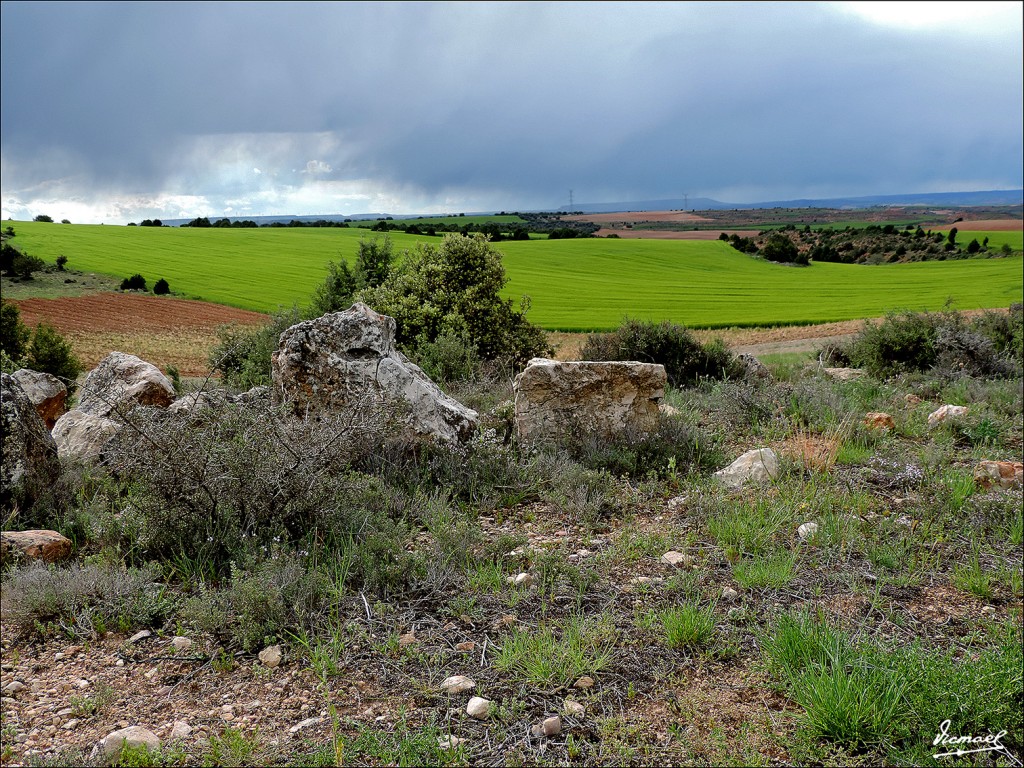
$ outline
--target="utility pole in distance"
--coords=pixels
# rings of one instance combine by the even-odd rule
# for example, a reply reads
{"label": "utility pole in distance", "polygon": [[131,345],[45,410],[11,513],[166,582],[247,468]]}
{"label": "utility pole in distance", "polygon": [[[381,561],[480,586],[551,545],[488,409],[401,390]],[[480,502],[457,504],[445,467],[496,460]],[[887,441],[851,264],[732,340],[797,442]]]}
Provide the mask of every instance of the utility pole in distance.
{"label": "utility pole in distance", "polygon": [[569,212],[571,213],[573,209],[573,191],[571,188],[569,191]]}

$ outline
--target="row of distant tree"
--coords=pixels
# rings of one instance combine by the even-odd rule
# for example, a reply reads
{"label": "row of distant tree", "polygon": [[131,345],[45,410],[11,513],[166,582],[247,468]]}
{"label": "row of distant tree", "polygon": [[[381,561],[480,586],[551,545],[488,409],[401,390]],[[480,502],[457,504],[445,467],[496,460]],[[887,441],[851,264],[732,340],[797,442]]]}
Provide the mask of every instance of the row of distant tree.
{"label": "row of distant tree", "polygon": [[719,239],[727,241],[739,251],[777,262],[805,265],[812,261],[863,264],[959,259],[992,255],[1007,255],[1013,251],[1006,243],[996,252],[990,252],[988,237],[973,238],[964,245],[955,226],[947,232],[933,232],[911,224],[901,228],[892,224],[858,227],[847,227],[841,230],[825,228],[813,230],[807,225],[801,231],[791,224],[779,229],[762,231],[756,236],[746,237],[722,234]]}

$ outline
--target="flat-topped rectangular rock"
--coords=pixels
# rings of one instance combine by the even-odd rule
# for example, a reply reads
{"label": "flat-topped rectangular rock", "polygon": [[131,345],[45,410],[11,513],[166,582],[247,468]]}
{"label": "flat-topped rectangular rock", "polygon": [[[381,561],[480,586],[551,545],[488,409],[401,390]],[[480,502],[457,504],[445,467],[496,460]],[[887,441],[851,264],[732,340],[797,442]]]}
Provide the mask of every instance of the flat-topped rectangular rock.
{"label": "flat-topped rectangular rock", "polygon": [[660,402],[663,398],[667,379],[663,365],[639,362],[595,362],[589,361],[563,362],[536,357],[516,379],[514,384],[516,429],[520,439],[527,442],[559,441],[576,435],[593,434],[609,437],[627,431],[652,431],[657,427]]}

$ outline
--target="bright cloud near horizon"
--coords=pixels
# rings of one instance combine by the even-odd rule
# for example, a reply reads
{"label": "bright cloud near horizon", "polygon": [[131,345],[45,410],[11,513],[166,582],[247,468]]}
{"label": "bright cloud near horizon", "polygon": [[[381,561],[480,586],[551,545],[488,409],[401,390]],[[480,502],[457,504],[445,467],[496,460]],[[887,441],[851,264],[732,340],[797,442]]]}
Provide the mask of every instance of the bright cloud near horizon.
{"label": "bright cloud near horizon", "polygon": [[618,2],[284,3],[14,2],[0,4],[4,41],[0,54],[0,197],[3,218],[27,219],[41,213],[78,222],[124,223],[149,218],[557,209],[572,195],[576,203],[706,197],[735,203],[806,198],[1021,188],[1024,184],[1024,6],[1021,2],[623,3]]}

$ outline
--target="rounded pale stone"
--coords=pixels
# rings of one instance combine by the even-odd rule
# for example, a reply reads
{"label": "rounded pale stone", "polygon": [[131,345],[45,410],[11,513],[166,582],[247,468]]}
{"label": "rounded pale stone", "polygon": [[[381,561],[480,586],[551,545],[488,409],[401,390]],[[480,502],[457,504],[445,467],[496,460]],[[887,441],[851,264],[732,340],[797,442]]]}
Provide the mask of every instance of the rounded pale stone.
{"label": "rounded pale stone", "polygon": [[476,719],[482,720],[488,718],[491,702],[483,697],[472,697],[468,702],[466,710],[467,714]]}
{"label": "rounded pale stone", "polygon": [[469,677],[462,675],[457,675],[446,678],[441,684],[441,689],[445,692],[451,694],[457,694],[471,689],[475,687],[475,682]]}

